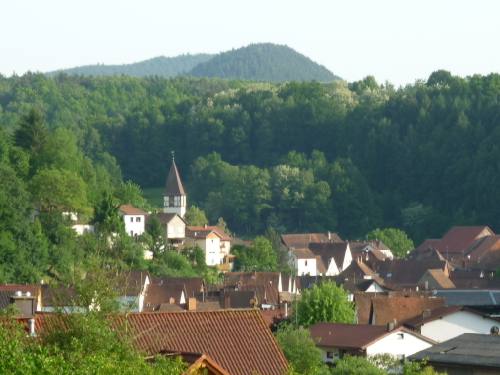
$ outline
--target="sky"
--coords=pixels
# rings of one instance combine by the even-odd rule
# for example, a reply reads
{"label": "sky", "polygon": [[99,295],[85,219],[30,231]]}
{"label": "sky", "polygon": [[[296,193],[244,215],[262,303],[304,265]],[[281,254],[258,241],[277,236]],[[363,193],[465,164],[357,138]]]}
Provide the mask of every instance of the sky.
{"label": "sky", "polygon": [[302,0],[176,0],[11,0],[0,2],[0,73],[7,76],[32,71],[46,71],[98,63],[113,64],[130,63],[162,55],[173,56],[185,53],[215,53],[259,42],[285,44],[325,66],[334,73],[349,81],[355,81],[372,74],[380,82],[388,81],[396,85],[402,85],[425,79],[435,70],[444,69],[461,76],[500,72],[500,1],[494,0],[344,0]]}

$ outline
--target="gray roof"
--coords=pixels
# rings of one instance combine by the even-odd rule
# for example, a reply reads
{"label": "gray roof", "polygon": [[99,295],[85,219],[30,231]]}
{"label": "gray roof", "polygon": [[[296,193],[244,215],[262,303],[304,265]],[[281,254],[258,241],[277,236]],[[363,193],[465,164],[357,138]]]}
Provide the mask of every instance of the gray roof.
{"label": "gray roof", "polygon": [[171,196],[186,195],[183,185],[181,181],[179,173],[176,166],[175,161],[172,161],[172,164],[168,176],[167,176],[165,193],[167,196]]}
{"label": "gray roof", "polygon": [[472,366],[500,368],[500,336],[466,333],[447,341],[433,346],[425,350],[419,352],[409,357],[410,360],[420,360],[427,359],[430,364],[434,363],[449,364],[465,366],[465,365]]}
{"label": "gray roof", "polygon": [[446,305],[451,306],[495,306],[500,305],[500,290],[466,290],[448,289],[446,290],[438,290],[434,291],[434,295],[445,298]]}

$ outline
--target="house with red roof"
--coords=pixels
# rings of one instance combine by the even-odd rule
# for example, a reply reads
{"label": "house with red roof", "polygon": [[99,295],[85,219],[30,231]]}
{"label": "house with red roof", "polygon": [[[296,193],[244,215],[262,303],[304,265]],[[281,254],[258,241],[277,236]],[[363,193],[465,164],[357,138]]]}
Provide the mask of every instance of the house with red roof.
{"label": "house with red roof", "polygon": [[322,351],[324,363],[334,363],[346,355],[367,357],[378,355],[389,355],[396,358],[401,359],[431,347],[436,342],[404,327],[396,327],[392,324],[384,325],[350,324],[328,323],[318,323],[310,327],[311,336],[315,342],[317,347]]}

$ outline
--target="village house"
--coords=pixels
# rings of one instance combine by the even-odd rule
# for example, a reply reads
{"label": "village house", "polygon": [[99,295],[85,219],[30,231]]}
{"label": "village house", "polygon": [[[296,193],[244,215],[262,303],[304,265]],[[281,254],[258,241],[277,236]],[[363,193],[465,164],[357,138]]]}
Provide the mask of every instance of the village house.
{"label": "village house", "polygon": [[129,204],[125,205],[121,205],[119,208],[119,213],[123,220],[126,233],[132,237],[136,237],[142,235],[145,231],[145,224],[148,213],[144,211]]}
{"label": "village house", "polygon": [[139,271],[133,270],[119,275],[119,284],[121,288],[119,292],[118,301],[121,309],[127,311],[140,312],[144,310],[144,302],[147,288],[151,283],[151,277],[149,273],[144,271]]}
{"label": "village house", "polygon": [[210,266],[219,266],[230,261],[230,257],[229,259],[231,244],[231,237],[221,229],[219,227],[206,225],[204,226],[188,226],[186,229],[186,237],[185,244],[187,247],[192,246],[197,246],[204,251],[206,264]]}
{"label": "village house", "polygon": [[496,252],[499,247],[496,243],[497,239],[486,239],[489,237],[495,237],[495,233],[487,226],[454,226],[440,239],[427,239],[413,251],[417,254],[420,252],[430,249],[436,249],[441,255],[455,266],[465,268],[481,262],[481,259],[489,256],[490,252]]}
{"label": "village house", "polygon": [[160,213],[155,215],[158,219],[165,233],[165,237],[171,247],[177,248],[184,244],[185,239],[186,235],[186,222],[182,217],[175,213]]}
{"label": "village house", "polygon": [[497,318],[492,318],[488,315],[479,311],[470,308],[459,306],[444,306],[430,310],[424,310],[422,314],[404,322],[404,326],[417,332],[424,336],[429,338],[436,342],[441,342],[446,341],[465,333],[490,334],[492,327],[499,326],[500,322]]}
{"label": "village house", "polygon": [[357,292],[353,294],[356,311],[357,322],[360,324],[383,325],[390,323],[400,324],[402,322],[417,316],[421,316],[424,311],[433,309],[444,306],[445,302],[443,298],[432,296],[427,294],[414,292],[409,294],[398,292],[376,293],[367,293]]}
{"label": "village house", "polygon": [[293,248],[289,251],[289,256],[290,264],[295,270],[298,276],[308,275],[313,276],[333,276],[337,275],[349,266],[352,261],[352,256],[348,242],[310,242],[307,248],[301,248],[297,249]]}
{"label": "village house", "polygon": [[334,363],[346,355],[367,357],[378,355],[389,355],[398,359],[403,359],[418,352],[431,347],[435,342],[430,339],[423,336],[404,327],[397,327],[392,324],[384,325],[351,324],[329,323],[316,323],[310,327],[310,333],[318,348],[322,351],[323,357],[323,361],[327,363]]}

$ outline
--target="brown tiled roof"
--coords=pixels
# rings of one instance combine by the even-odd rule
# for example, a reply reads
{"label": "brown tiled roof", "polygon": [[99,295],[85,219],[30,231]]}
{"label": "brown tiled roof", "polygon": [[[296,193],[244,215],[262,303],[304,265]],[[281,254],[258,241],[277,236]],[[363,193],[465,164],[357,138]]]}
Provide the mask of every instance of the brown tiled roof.
{"label": "brown tiled roof", "polygon": [[384,280],[375,273],[372,269],[362,262],[354,260],[346,269],[337,276],[338,283],[342,283],[348,280],[357,280],[358,282],[366,279],[367,277],[382,286],[384,285]]}
{"label": "brown tiled roof", "polygon": [[11,305],[11,297],[13,296],[15,292],[10,291],[0,290],[0,310],[2,310],[6,308],[10,305]]}
{"label": "brown tiled roof", "polygon": [[[224,310],[208,312],[165,312],[133,313],[111,317],[113,328],[124,332],[124,326],[131,337],[131,343],[135,348],[146,356],[150,356],[166,353],[177,353],[181,355],[185,353],[203,353],[209,356],[231,375],[284,375],[288,369],[288,365],[283,353],[263,318],[260,311],[255,309],[248,310]],[[42,335],[52,327],[64,327],[65,317],[59,314],[45,314],[36,314],[35,321],[35,329],[38,334]]]}
{"label": "brown tiled roof", "polygon": [[124,204],[126,205],[122,205],[119,207],[119,211],[126,215],[147,215],[147,212],[144,211],[129,204]]}
{"label": "brown tiled roof", "polygon": [[371,315],[370,324],[378,324],[376,325],[386,324],[395,320],[401,322],[420,314],[425,310],[439,307],[444,305],[444,298],[428,297],[384,297],[379,296],[372,298]]}
{"label": "brown tiled roof", "polygon": [[[180,284],[169,284],[165,283],[163,284],[151,284],[147,287],[144,300],[144,310],[149,311],[158,311],[162,304],[169,304],[172,300],[174,304],[180,304],[181,302],[182,293],[186,294],[185,290],[184,285]],[[185,296],[187,303],[187,296]]]}
{"label": "brown tiled roof", "polygon": [[478,315],[482,317],[490,317],[476,310],[465,307],[459,306],[442,306],[437,308],[425,311],[420,315],[414,317],[403,322],[404,325],[412,329],[418,329],[423,325],[429,322],[440,319],[448,315],[461,311],[467,311]]}
{"label": "brown tiled roof", "polygon": [[375,257],[379,261],[384,261],[389,258],[380,250],[391,250],[379,240],[373,241],[350,241],[349,244],[353,259],[367,254],[363,250],[369,246],[373,249],[368,254]]}
{"label": "brown tiled roof", "polygon": [[173,161],[166,180],[165,194],[168,196],[173,196],[186,195],[178,170],[174,161]]}
{"label": "brown tiled roof", "polygon": [[41,294],[42,292],[42,307],[56,307],[73,306],[75,302],[76,296],[76,292],[73,286],[53,286],[45,284],[46,285],[42,285]]}
{"label": "brown tiled roof", "polygon": [[328,233],[313,233],[291,234],[282,234],[281,238],[284,245],[289,248],[304,248],[308,247],[308,244],[312,242],[342,242],[342,240],[338,234],[330,232],[330,238],[328,237]]}
{"label": "brown tiled roof", "polygon": [[280,272],[229,272],[224,274],[224,289],[231,288],[243,291],[254,291],[257,298],[258,304],[266,303],[269,304],[279,304],[279,292],[278,288]]}
{"label": "brown tiled roof", "polygon": [[426,281],[431,281],[431,284],[435,284],[428,287],[432,288],[443,289],[448,289],[455,288],[455,286],[448,276],[443,271],[442,269],[430,269],[426,271],[426,272],[418,282],[419,285],[424,285]]}
{"label": "brown tiled roof", "polygon": [[153,277],[151,281],[152,284],[159,285],[182,286],[186,293],[186,299],[192,297],[199,297],[203,292],[205,288],[205,283],[201,277]]}
{"label": "brown tiled roof", "polygon": [[311,336],[318,346],[354,350],[365,350],[371,344],[379,340],[389,334],[396,332],[404,332],[415,336],[430,343],[435,342],[403,327],[398,327],[389,331],[385,325],[351,324],[329,323],[318,323],[310,327]]}
{"label": "brown tiled roof", "polygon": [[181,220],[185,222],[185,220],[180,216],[174,213],[165,213],[161,212],[163,213],[158,213],[153,216],[157,217],[160,222],[161,223],[165,225],[169,223],[175,216],[178,216]]}
{"label": "brown tiled roof", "polygon": [[332,259],[334,260],[336,265],[339,270],[341,270],[343,265],[344,259],[349,246],[347,242],[330,242],[326,243],[309,243],[309,249],[318,257],[320,257],[326,269],[327,270]]}
{"label": "brown tiled roof", "polygon": [[216,226],[210,226],[190,226],[186,227],[186,236],[194,238],[206,238],[209,234],[213,232],[218,236],[224,241],[231,241],[231,237],[220,228]]}
{"label": "brown tiled roof", "polygon": [[[204,353],[208,355],[223,368],[233,375],[282,375],[286,372],[288,365],[282,352],[258,310],[223,310],[210,312],[151,313],[128,314],[127,327],[133,333],[132,342],[135,347],[145,354],[153,355],[162,351]],[[126,319],[122,315],[121,322]]]}
{"label": "brown tiled roof", "polygon": [[456,269],[450,273],[450,280],[455,284],[456,288],[465,289],[500,289],[500,277],[496,277],[494,271],[472,270],[473,269],[462,270]]}
{"label": "brown tiled roof", "polygon": [[417,247],[412,253],[417,253],[431,249],[437,249],[437,248],[439,245],[440,239],[427,239]]}
{"label": "brown tiled roof", "polygon": [[385,282],[391,283],[401,287],[408,287],[413,288],[417,286],[419,281],[428,269],[441,269],[447,271],[448,266],[447,262],[432,258],[433,259],[425,259],[418,261],[411,259],[394,259],[391,261],[382,262],[376,265],[378,268],[374,270],[379,276],[383,278]]}
{"label": "brown tiled roof", "polygon": [[450,229],[442,238],[439,244],[439,250],[443,253],[444,251],[453,252],[460,252],[464,251],[476,240],[487,235],[494,235],[494,233],[489,227],[485,226],[455,226]]}
{"label": "brown tiled roof", "polygon": [[417,252],[431,248],[439,250],[442,255],[449,258],[448,254],[455,255],[465,255],[468,249],[478,240],[486,236],[493,236],[494,232],[487,226],[455,226],[450,229],[440,240],[428,239],[418,246],[416,250]]}
{"label": "brown tiled roof", "polygon": [[301,248],[297,249],[294,249],[293,252],[294,256],[298,259],[314,259],[317,257],[316,256],[310,249],[306,248]]}

